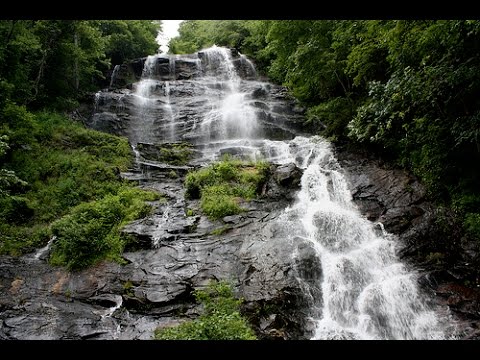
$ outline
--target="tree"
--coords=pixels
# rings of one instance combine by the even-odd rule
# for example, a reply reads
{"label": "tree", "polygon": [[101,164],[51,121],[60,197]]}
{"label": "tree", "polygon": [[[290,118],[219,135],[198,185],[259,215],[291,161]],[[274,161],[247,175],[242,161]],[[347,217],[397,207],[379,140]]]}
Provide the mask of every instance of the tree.
{"label": "tree", "polygon": [[156,41],[156,37],[161,28],[161,21],[137,20],[105,20],[99,22],[99,28],[103,37],[105,38],[105,53],[107,58],[110,58],[112,66],[123,63],[126,61],[156,53],[159,47]]}

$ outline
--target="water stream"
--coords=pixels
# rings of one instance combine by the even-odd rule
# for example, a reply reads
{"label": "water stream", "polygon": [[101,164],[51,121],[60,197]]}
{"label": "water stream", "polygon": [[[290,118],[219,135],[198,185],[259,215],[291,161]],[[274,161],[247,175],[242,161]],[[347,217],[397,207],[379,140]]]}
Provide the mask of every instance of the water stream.
{"label": "water stream", "polygon": [[[399,245],[395,236],[384,231],[383,225],[370,222],[360,214],[353,202],[348,182],[328,142],[320,137],[307,137],[290,127],[290,118],[282,112],[281,103],[271,84],[257,80],[254,64],[242,55],[234,56],[228,48],[212,47],[192,55],[178,56],[154,55],[146,59],[141,81],[133,86],[138,119],[130,141],[134,144],[141,142],[191,141],[202,152],[199,162],[204,164],[217,159],[226,153],[245,158],[264,159],[279,164],[294,163],[303,170],[301,188],[293,205],[286,208],[277,225],[288,229],[291,241],[299,237],[310,241],[321,264],[320,278],[315,285],[317,291],[312,291],[310,283],[303,283],[306,292],[322,295],[312,301],[312,320],[315,324],[314,339],[444,339],[444,326],[419,290],[416,273],[405,266],[396,255]],[[168,57],[168,71],[159,76],[157,68],[166,62]],[[169,221],[167,207],[162,221]],[[179,79],[177,74],[184,74],[185,79]]]}

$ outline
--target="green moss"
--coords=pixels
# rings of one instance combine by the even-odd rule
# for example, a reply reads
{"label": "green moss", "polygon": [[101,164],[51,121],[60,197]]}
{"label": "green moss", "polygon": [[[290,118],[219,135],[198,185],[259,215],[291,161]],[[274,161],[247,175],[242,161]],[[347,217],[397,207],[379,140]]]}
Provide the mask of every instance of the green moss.
{"label": "green moss", "polygon": [[189,143],[174,143],[170,148],[164,147],[160,147],[160,161],[173,165],[181,166],[187,164],[191,157],[192,153],[192,145]]}
{"label": "green moss", "polygon": [[127,280],[123,285],[123,287],[125,295],[130,296],[130,297],[134,296],[133,289],[133,283],[129,280]]}
{"label": "green moss", "polygon": [[195,199],[200,198],[200,204],[204,213],[212,219],[217,219],[229,215],[237,214],[243,211],[239,203],[243,200],[250,200],[256,197],[265,181],[269,167],[267,162],[247,162],[233,159],[229,157],[225,157],[222,161],[214,163],[205,168],[187,174],[185,182],[185,195],[187,199]]}
{"label": "green moss", "polygon": [[223,234],[227,232],[227,231],[231,229],[231,227],[229,226],[224,226],[219,228],[213,230],[213,231],[209,234],[218,236]]}
{"label": "green moss", "polygon": [[176,327],[164,328],[156,328],[154,338],[158,340],[255,340],[256,336],[247,322],[240,313],[240,307],[242,300],[236,299],[233,293],[232,286],[225,282],[212,282],[206,290],[198,290],[194,292],[196,300],[204,305],[204,313],[198,318],[192,321],[187,321]]}
{"label": "green moss", "polygon": [[157,161],[168,164],[178,166],[186,165],[191,158],[193,153],[192,149],[193,145],[187,142],[177,142],[179,143],[157,144],[145,144],[141,143],[137,145],[139,151],[151,160]]}
{"label": "green moss", "polygon": [[175,179],[179,177],[179,176],[176,171],[172,170],[168,172],[167,176],[170,178]]}
{"label": "green moss", "polygon": [[444,261],[445,257],[445,254],[437,252],[433,252],[435,253],[429,253],[426,258],[426,261],[431,263],[440,264]]}
{"label": "green moss", "polygon": [[464,227],[467,233],[468,234],[472,237],[480,241],[480,213],[467,213],[464,220]]}

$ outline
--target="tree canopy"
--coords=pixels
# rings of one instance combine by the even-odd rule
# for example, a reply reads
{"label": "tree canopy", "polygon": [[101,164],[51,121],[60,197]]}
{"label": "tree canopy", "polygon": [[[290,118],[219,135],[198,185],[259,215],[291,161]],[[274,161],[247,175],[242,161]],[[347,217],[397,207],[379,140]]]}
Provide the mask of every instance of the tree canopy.
{"label": "tree canopy", "polygon": [[28,105],[29,109],[39,109],[47,107],[62,110],[73,108],[84,93],[96,90],[102,85],[107,73],[112,66],[137,57],[146,56],[155,52],[158,47],[155,38],[162,23],[145,20],[1,20],[0,24],[0,107],[7,98],[18,104]]}

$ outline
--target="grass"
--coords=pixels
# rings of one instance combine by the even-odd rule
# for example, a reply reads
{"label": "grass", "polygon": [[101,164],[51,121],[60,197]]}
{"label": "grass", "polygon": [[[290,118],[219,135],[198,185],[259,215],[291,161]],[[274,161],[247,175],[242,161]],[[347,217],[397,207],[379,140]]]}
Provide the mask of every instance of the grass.
{"label": "grass", "polygon": [[211,235],[215,235],[218,236],[222,235],[230,230],[232,228],[229,226],[224,226],[215,229],[210,232]]}
{"label": "grass", "polygon": [[268,173],[269,165],[265,162],[249,162],[233,159],[227,156],[221,161],[212,164],[205,168],[188,173],[185,180],[185,195],[187,199],[200,199],[200,205],[203,212],[211,219],[217,219],[229,215],[238,214],[244,210],[239,204],[245,200],[247,201],[255,198],[259,193]]}

